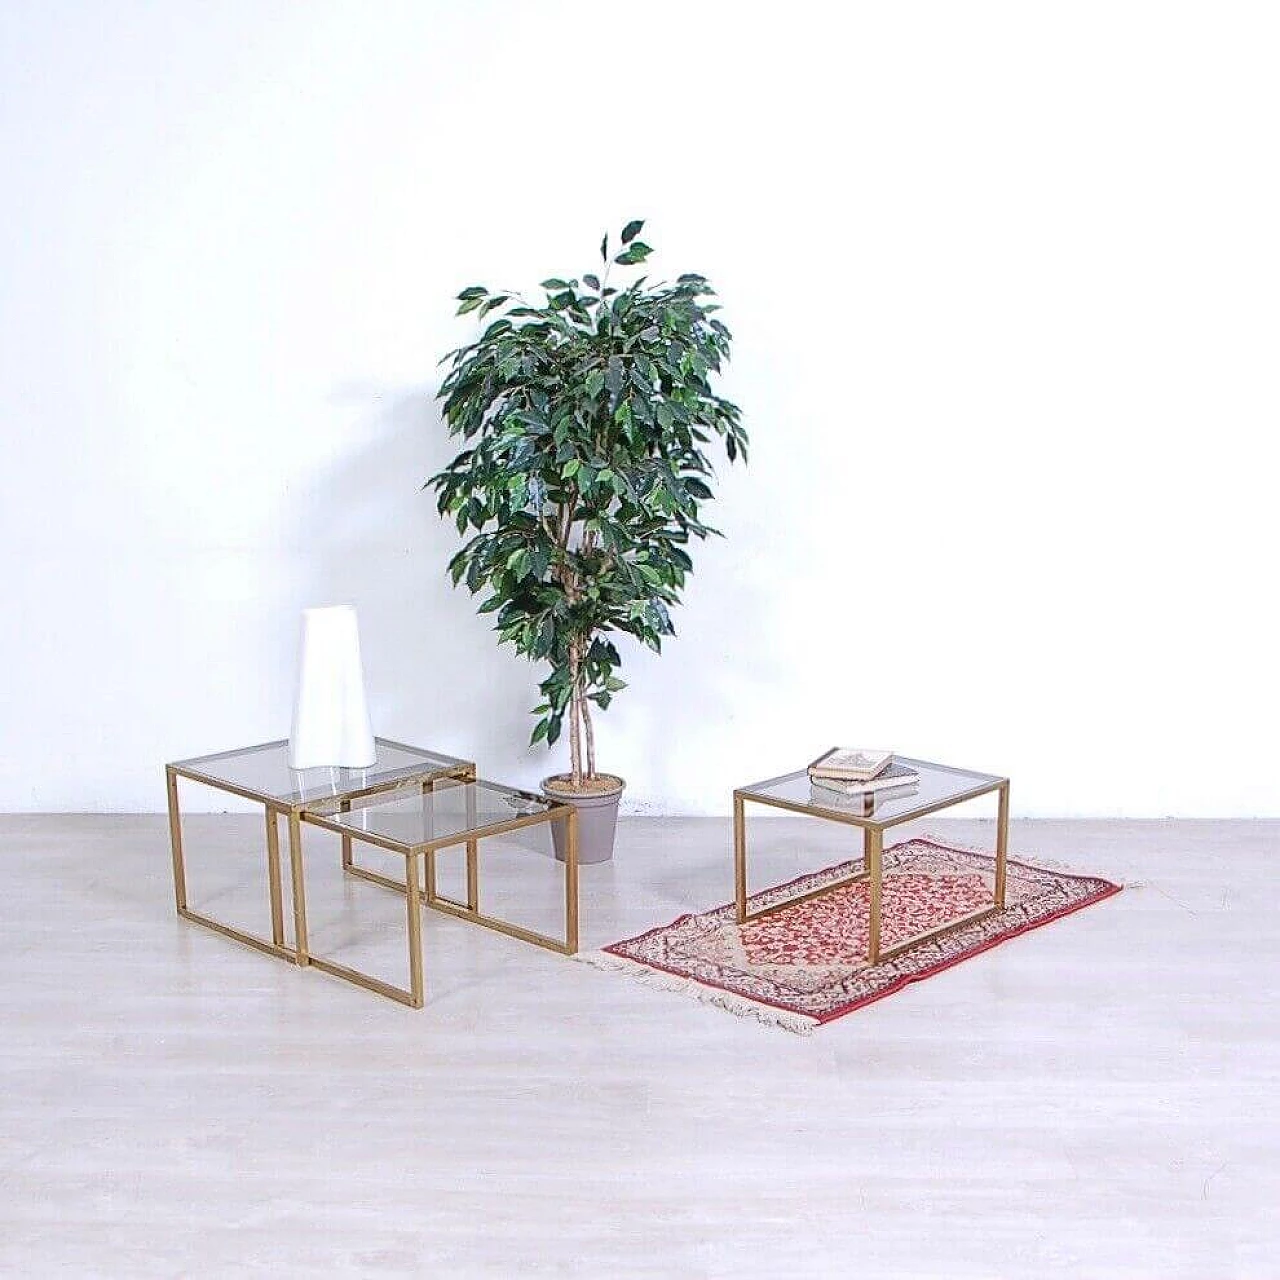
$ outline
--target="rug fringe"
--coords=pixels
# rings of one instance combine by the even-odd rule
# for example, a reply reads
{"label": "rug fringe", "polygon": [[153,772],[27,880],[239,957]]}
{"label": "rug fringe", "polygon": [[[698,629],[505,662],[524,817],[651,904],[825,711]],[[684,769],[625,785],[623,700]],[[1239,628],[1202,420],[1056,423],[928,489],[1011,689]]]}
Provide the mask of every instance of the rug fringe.
{"label": "rug fringe", "polygon": [[573,959],[601,970],[623,974],[654,989],[680,994],[704,1004],[709,1004],[743,1018],[753,1018],[763,1024],[778,1027],[800,1035],[810,1035],[819,1024],[817,1018],[765,1005],[740,995],[708,986],[694,979],[668,973],[602,950],[578,953]]}

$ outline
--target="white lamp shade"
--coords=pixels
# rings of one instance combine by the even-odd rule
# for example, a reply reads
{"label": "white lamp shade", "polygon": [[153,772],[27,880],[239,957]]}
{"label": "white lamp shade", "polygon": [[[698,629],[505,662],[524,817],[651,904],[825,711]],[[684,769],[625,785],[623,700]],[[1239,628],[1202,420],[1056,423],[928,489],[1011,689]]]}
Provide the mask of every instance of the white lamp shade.
{"label": "white lamp shade", "polygon": [[356,610],[351,605],[306,609],[303,614],[298,686],[290,738],[289,761],[293,769],[324,767],[364,768],[376,763],[376,753],[365,693]]}

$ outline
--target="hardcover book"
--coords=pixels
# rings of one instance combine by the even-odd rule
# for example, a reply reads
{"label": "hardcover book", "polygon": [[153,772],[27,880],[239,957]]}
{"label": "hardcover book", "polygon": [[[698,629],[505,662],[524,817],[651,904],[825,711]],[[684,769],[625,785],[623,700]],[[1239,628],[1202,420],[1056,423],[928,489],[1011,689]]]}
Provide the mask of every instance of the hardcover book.
{"label": "hardcover book", "polygon": [[906,765],[898,762],[892,762],[876,777],[860,781],[847,779],[828,778],[811,774],[811,783],[813,787],[849,796],[857,796],[874,793],[885,789],[918,784],[919,778],[918,772]]}
{"label": "hardcover book", "polygon": [[889,764],[892,759],[892,752],[875,749],[834,747],[807,766],[810,776],[857,781],[864,781],[878,776]]}

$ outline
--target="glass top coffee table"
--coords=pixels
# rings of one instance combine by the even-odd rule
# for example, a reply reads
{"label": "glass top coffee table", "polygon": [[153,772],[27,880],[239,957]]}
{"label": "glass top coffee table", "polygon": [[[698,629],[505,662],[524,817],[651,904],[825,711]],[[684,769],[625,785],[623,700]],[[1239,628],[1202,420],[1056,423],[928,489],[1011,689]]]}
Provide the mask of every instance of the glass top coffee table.
{"label": "glass top coffee table", "polygon": [[[436,778],[475,778],[475,764],[453,756],[377,737],[375,764],[363,769],[334,768],[295,770],[288,765],[288,741],[281,740],[166,764],[168,810],[176,908],[181,917],[274,956],[302,966],[310,964],[301,850],[301,819],[307,807],[325,802],[341,809],[362,798],[410,780],[427,783]],[[265,938],[189,908],[179,800],[180,778],[260,803],[265,809],[266,859],[271,936]],[[291,871],[294,945],[287,945],[285,937],[278,823],[280,817],[287,819]],[[342,865],[349,870],[352,864],[351,840],[345,836],[342,843]]]}
{"label": "glass top coffee table", "polygon": [[[311,963],[322,970],[364,985],[417,1008],[422,1006],[424,991],[420,915],[420,905],[566,955],[575,954],[578,943],[577,810],[572,804],[558,803],[543,796],[473,777],[437,776],[351,799],[314,805],[303,811],[302,822],[341,834],[346,842],[352,840],[404,856],[404,877],[400,880],[348,862],[348,873],[407,896],[410,987],[405,991],[342,965],[312,955]],[[558,939],[481,912],[480,841],[540,823],[566,822],[564,873],[564,935]],[[466,901],[446,897],[437,887],[436,852],[466,845]]]}
{"label": "glass top coffee table", "polygon": [[[938,935],[996,913],[1005,903],[1009,794],[1009,779],[897,755],[893,761],[909,766],[919,774],[919,782],[911,794],[847,797],[813,786],[805,769],[738,788],[734,794],[735,902],[738,923],[759,918],[867,879],[870,883],[868,963],[875,964],[887,960]],[[883,833],[887,829],[991,792],[998,793],[993,905],[917,935],[889,949],[881,950],[881,914]],[[748,907],[745,805],[747,801],[863,828],[863,870],[850,877],[751,913]]]}
{"label": "glass top coffee table", "polygon": [[[375,763],[369,767],[295,770],[288,764],[288,743],[284,740],[175,762],[166,766],[170,832],[177,911],[180,917],[302,967],[313,967],[414,1007],[423,1006],[421,905],[566,954],[576,952],[578,933],[577,814],[574,806],[477,778],[474,763],[435,751],[377,737]],[[181,778],[262,803],[266,814],[266,856],[271,938],[259,936],[189,908],[178,787]],[[308,939],[302,837],[303,823],[325,828],[342,836],[342,866],[347,873],[406,895],[410,985],[405,989],[311,952]],[[565,822],[565,930],[563,939],[546,936],[480,912],[479,841],[536,823]],[[454,901],[437,891],[435,853],[457,844],[466,846],[467,901]],[[352,848],[357,841],[403,855],[406,875],[402,881],[356,865]],[[292,947],[285,938],[278,818],[288,821],[294,936]]]}
{"label": "glass top coffee table", "polygon": [[[374,764],[366,768],[291,769],[285,740],[175,762],[165,766],[176,906],[180,917],[302,967],[312,967],[417,1008],[424,999],[421,930],[421,905],[565,954],[577,952],[578,932],[577,812],[574,806],[477,778],[472,761],[378,737]],[[259,936],[189,908],[178,785],[182,778],[263,804],[266,816],[266,856],[271,938]],[[311,952],[308,936],[302,832],[305,823],[340,834],[344,872],[406,895],[410,982],[407,989]],[[547,936],[481,912],[478,844],[482,840],[539,823],[565,822],[565,929],[563,939]],[[464,844],[466,849],[466,902],[455,901],[437,890],[435,852]],[[404,856],[404,879],[383,875],[354,863],[353,844],[359,842]],[[286,943],[278,827],[281,815],[288,821],[294,943]]]}

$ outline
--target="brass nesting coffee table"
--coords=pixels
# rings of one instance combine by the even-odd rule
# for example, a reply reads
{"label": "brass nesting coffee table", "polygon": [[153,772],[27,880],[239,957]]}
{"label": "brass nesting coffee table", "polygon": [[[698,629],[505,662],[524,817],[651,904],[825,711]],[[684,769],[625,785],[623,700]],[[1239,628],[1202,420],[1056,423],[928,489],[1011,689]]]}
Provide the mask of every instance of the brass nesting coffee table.
{"label": "brass nesting coffee table", "polygon": [[[1009,794],[1009,779],[895,755],[894,759],[918,771],[919,784],[911,794],[847,798],[813,788],[806,769],[736,789],[734,795],[735,895],[737,922],[743,923],[832,892],[862,880],[870,880],[868,963],[877,964],[944,933],[994,914],[1005,906]],[[993,791],[998,794],[993,905],[921,933],[885,950],[881,945],[882,850],[885,830]],[[745,803],[749,801],[863,828],[863,870],[819,889],[749,913],[748,909]]]}
{"label": "brass nesting coffee table", "polygon": [[[477,778],[474,763],[378,737],[376,763],[366,769],[290,769],[286,740],[177,762],[165,766],[176,908],[180,917],[300,967],[312,967],[418,1009],[424,1002],[421,930],[422,905],[564,954],[576,953],[578,937],[577,818],[574,806]],[[182,778],[261,803],[266,813],[266,871],[271,938],[256,935],[189,908],[178,787]],[[410,986],[404,989],[309,951],[302,832],[305,823],[340,834],[344,872],[406,895]],[[481,913],[479,841],[530,825],[565,821],[565,932],[562,940]],[[437,891],[435,856],[440,849],[466,845],[467,901],[454,901]],[[404,881],[357,866],[353,854],[357,841],[399,854],[406,860]],[[293,943],[286,941],[278,821],[282,816],[288,821]]]}

